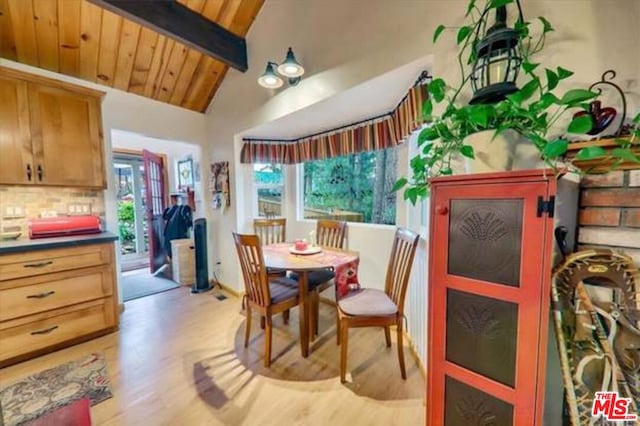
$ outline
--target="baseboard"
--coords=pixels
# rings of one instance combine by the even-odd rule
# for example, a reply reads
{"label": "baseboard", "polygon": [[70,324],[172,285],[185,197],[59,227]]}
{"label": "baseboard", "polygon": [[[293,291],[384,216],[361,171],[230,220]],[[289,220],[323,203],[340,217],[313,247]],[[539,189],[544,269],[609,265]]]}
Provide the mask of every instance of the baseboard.
{"label": "baseboard", "polygon": [[330,306],[336,307],[336,303],[334,300],[327,298],[321,296],[319,300],[320,300],[320,302],[324,303]]}
{"label": "baseboard", "polygon": [[219,285],[222,289],[231,294],[237,297],[241,298],[244,293],[245,292],[239,292],[236,290],[218,281],[210,280],[210,283],[214,285]]}
{"label": "baseboard", "polygon": [[410,351],[414,359],[414,361],[417,365],[424,379],[426,380],[426,370],[418,352],[415,344],[405,329],[403,331],[404,336],[407,341]]}

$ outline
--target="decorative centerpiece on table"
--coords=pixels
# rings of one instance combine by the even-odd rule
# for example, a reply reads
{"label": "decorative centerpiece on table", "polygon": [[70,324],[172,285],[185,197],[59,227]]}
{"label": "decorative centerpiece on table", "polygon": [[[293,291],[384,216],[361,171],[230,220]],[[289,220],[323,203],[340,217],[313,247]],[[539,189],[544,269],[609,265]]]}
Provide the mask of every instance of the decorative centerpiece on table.
{"label": "decorative centerpiece on table", "polygon": [[308,248],[308,244],[305,239],[298,239],[300,240],[296,240],[294,246],[296,251],[306,251]]}
{"label": "decorative centerpiece on table", "polygon": [[[604,124],[603,111],[594,111],[598,104],[590,104],[600,93],[587,89],[576,88],[561,93],[558,89],[561,82],[570,78],[574,72],[562,67],[549,68],[535,59],[544,50],[547,35],[554,31],[552,24],[544,17],[538,17],[534,23],[525,20],[519,0],[470,0],[467,5],[464,25],[455,28],[439,25],[435,30],[433,38],[435,44],[445,30],[455,30],[458,52],[459,84],[451,86],[442,78],[434,78],[428,87],[429,97],[423,104],[423,119],[428,125],[420,132],[417,140],[419,153],[410,160],[411,176],[400,178],[394,186],[395,190],[404,189],[404,199],[414,202],[429,195],[430,178],[453,174],[460,158],[468,159],[471,166],[466,168],[466,172],[512,170],[515,162],[533,154],[532,164],[550,167],[557,171],[579,171],[573,164],[573,160],[588,160],[607,154],[618,160],[640,162],[640,158],[633,152],[637,142],[639,115],[634,120],[634,135],[631,140],[620,141],[617,148],[605,153],[601,148],[589,146],[579,150],[571,160],[564,158],[569,146],[569,140],[563,133],[583,135]],[[565,129],[559,130],[559,125],[569,111],[573,117]],[[508,21],[507,6],[518,11],[516,19]],[[468,103],[462,98],[471,88],[473,96]],[[488,21],[495,13],[495,20],[492,24]],[[599,121],[593,123],[594,112]],[[586,113],[573,116],[578,110]],[[610,116],[612,111],[606,111],[604,115]]]}
{"label": "decorative centerpiece on table", "polygon": [[292,254],[303,255],[307,255],[316,254],[322,252],[322,248],[318,246],[313,244],[313,238],[311,238],[314,233],[310,235],[310,239],[311,243],[308,242],[307,239],[295,239],[293,246],[289,250]]}

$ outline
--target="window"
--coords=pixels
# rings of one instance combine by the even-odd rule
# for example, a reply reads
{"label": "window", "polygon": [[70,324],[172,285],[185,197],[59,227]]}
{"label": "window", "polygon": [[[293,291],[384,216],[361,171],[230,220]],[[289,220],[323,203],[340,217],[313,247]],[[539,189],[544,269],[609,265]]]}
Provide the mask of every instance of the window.
{"label": "window", "polygon": [[304,218],[311,219],[326,218],[345,221],[395,225],[396,220],[396,194],[391,190],[397,178],[397,148],[388,149],[308,162],[304,164],[304,177],[303,194]]}
{"label": "window", "polygon": [[283,166],[279,164],[253,164],[253,179],[257,202],[256,209],[256,213],[258,217],[271,217],[282,216],[283,212],[283,195],[284,191]]}

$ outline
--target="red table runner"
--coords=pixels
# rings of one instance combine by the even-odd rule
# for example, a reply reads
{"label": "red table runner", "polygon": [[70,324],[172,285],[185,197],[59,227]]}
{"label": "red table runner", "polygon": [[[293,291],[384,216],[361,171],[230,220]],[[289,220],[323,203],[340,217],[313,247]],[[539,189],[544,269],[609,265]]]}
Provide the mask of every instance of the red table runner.
{"label": "red table runner", "polygon": [[278,244],[272,244],[264,247],[263,251],[269,251],[283,255],[296,256],[301,256],[325,266],[332,266],[336,275],[335,280],[336,289],[338,297],[342,297],[347,294],[350,290],[354,290],[360,287],[358,280],[357,274],[359,262],[359,257],[357,253],[350,251],[346,251],[324,247],[320,253],[308,255],[294,255],[289,252],[294,243],[280,243]]}

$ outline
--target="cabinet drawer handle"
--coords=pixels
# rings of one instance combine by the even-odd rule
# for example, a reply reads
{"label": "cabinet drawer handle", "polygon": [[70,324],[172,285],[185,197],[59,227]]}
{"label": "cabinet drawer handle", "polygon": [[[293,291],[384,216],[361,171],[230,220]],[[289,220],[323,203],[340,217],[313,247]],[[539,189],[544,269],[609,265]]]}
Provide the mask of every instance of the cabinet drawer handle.
{"label": "cabinet drawer handle", "polygon": [[35,331],[34,331],[29,334],[34,335],[41,335],[50,333],[55,330],[59,328],[57,325],[46,329]]}
{"label": "cabinet drawer handle", "polygon": [[55,294],[55,291],[50,291],[46,292],[43,292],[38,294],[34,294],[26,296],[27,299],[42,299],[52,295]]}
{"label": "cabinet drawer handle", "polygon": [[46,261],[44,262],[35,263],[31,264],[27,264],[23,265],[23,267],[28,268],[39,268],[50,265],[54,262],[52,261]]}
{"label": "cabinet drawer handle", "polygon": [[43,177],[43,170],[41,165],[39,165],[37,166],[37,170],[38,180],[41,181],[42,181]]}
{"label": "cabinet drawer handle", "polygon": [[32,171],[31,166],[29,163],[26,168],[26,170],[28,181],[31,181],[32,179]]}

